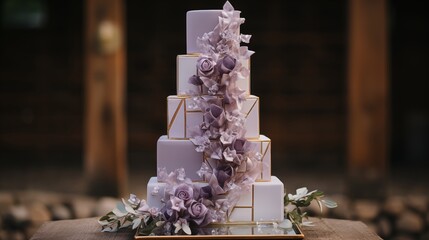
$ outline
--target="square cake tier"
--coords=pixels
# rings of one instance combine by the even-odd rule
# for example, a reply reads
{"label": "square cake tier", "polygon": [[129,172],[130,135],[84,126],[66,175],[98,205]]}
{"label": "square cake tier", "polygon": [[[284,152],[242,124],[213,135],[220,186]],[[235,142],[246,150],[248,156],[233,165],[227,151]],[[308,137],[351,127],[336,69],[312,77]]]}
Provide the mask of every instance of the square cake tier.
{"label": "square cake tier", "polygon": [[[174,96],[168,96],[167,101],[167,134],[170,139],[188,139],[190,134],[189,133],[192,127],[199,126],[203,121],[203,114],[199,108],[195,104],[194,100],[190,97],[172,95]],[[246,97],[242,104],[241,112],[245,115],[246,121],[244,125],[246,132],[244,137],[251,139],[256,139],[260,137],[259,124],[259,97],[251,95]]]}
{"label": "square cake tier", "polygon": [[[284,184],[276,177],[271,175],[270,181],[264,182],[257,182],[253,183],[251,189],[248,193],[241,195],[240,199],[236,205],[228,214],[227,223],[247,223],[262,222],[283,221],[284,217]],[[147,201],[149,206],[161,208],[163,204],[161,200],[165,197],[165,190],[166,184],[157,181],[157,177],[153,177],[148,181],[147,192]],[[201,187],[205,186],[208,184],[199,182],[200,183],[193,183]]]}
{"label": "square cake tier", "polygon": [[[187,177],[188,177],[193,181],[204,181],[197,173],[201,166],[203,161],[207,162],[209,166],[213,165],[210,161],[205,158],[203,153],[198,152],[195,150],[195,146],[190,140],[184,139],[169,139],[165,134],[159,138],[157,145],[157,168],[165,168],[167,172],[170,172],[180,168],[184,168]],[[257,178],[257,181],[269,181],[271,178],[271,140],[262,134],[258,139],[248,139],[254,146],[255,150],[261,153],[262,168],[261,172],[261,176]]]}
{"label": "square cake tier", "polygon": [[[188,81],[190,77],[197,74],[197,61],[200,55],[194,54],[187,55],[177,55],[177,74],[176,78],[177,84],[177,95],[182,96],[187,95],[191,92],[202,93],[207,93],[207,88],[203,87],[198,87],[189,83]],[[245,95],[250,95],[250,73],[249,76],[243,77],[243,79],[239,79],[236,84],[236,86],[245,91]],[[245,67],[250,70],[250,59],[241,61],[241,64]]]}

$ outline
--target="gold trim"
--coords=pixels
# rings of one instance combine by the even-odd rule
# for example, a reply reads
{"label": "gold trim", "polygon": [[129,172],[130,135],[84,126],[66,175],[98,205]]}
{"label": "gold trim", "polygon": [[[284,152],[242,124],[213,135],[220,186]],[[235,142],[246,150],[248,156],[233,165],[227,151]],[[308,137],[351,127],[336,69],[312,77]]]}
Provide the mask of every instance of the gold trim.
{"label": "gold trim", "polygon": [[[255,106],[259,101],[259,97],[255,97],[255,101],[250,109],[247,113],[246,116],[246,120],[247,118],[250,114]],[[248,98],[251,99],[251,97]]]}
{"label": "gold trim", "polygon": [[254,221],[254,204],[255,206],[254,198],[255,194],[254,193],[254,184],[252,184],[252,211],[251,218],[252,216],[251,220]]}
{"label": "gold trim", "polygon": [[181,138],[180,138],[173,137],[168,139],[172,140],[189,140],[189,138]]}
{"label": "gold trim", "polygon": [[[271,146],[271,141],[268,141],[268,144],[262,156],[262,162],[263,164],[264,162],[264,160],[268,151]],[[264,165],[262,164],[261,174],[261,179],[264,179],[263,175],[264,169]],[[261,149],[262,149],[264,142],[261,142]],[[271,163],[270,165],[270,170],[271,168]],[[270,174],[271,176],[271,173]]]}
{"label": "gold trim", "polygon": [[186,108],[187,102],[186,104],[186,99],[187,98],[183,99],[184,103],[183,105],[184,117],[184,136],[186,139],[187,135],[187,115]]}
{"label": "gold trim", "polygon": [[248,208],[252,208],[252,206],[235,206],[234,205],[233,210],[237,208],[242,208],[247,209]]}
{"label": "gold trim", "polygon": [[182,106],[182,105],[184,101],[184,99],[181,99],[179,104],[175,111],[171,120],[168,125],[167,131],[169,132],[177,116],[181,106]]}
{"label": "gold trim", "polygon": [[271,180],[257,179],[256,178],[255,182],[271,182]]}

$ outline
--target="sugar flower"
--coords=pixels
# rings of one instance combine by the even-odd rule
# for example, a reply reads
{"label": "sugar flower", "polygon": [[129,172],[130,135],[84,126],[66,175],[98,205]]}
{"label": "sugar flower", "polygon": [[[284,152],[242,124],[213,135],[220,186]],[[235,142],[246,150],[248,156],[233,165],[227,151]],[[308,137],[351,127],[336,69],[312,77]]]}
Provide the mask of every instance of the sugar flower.
{"label": "sugar flower", "polygon": [[189,185],[185,183],[183,183],[178,186],[177,187],[175,191],[174,195],[185,202],[185,203],[192,199],[193,197],[193,188]]}
{"label": "sugar flower", "polygon": [[186,209],[185,204],[184,206],[184,201],[181,199],[177,197],[173,196],[171,196],[170,199],[171,205],[171,209],[172,209],[178,212],[181,210]]}
{"label": "sugar flower", "polygon": [[202,224],[206,217],[208,212],[208,208],[200,202],[193,200],[190,204],[188,208],[188,212],[190,215],[190,219],[200,226],[203,226],[203,224]]}
{"label": "sugar flower", "polygon": [[215,72],[215,70],[216,62],[212,59],[213,58],[201,56],[197,61],[197,67],[198,75],[202,77],[211,77]]}
{"label": "sugar flower", "polygon": [[217,64],[219,71],[222,74],[226,74],[230,73],[235,67],[236,65],[236,59],[230,56],[231,55],[226,55],[226,56],[219,60]]}

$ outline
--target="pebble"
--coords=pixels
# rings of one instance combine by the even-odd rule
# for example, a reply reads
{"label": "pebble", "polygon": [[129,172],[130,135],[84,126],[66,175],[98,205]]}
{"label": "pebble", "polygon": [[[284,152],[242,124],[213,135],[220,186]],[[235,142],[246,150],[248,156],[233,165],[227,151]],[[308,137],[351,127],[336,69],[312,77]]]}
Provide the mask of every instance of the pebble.
{"label": "pebble", "polygon": [[25,206],[21,205],[13,205],[15,206],[11,206],[5,215],[4,219],[4,224],[8,226],[13,229],[22,229],[28,226],[30,222],[30,215],[27,208]]}
{"label": "pebble", "polygon": [[377,217],[380,211],[380,208],[378,203],[374,201],[368,200],[356,200],[355,203],[355,213],[358,219],[359,219],[365,222],[369,222]]}
{"label": "pebble", "polygon": [[71,219],[72,217],[71,211],[65,206],[62,204],[56,204],[51,207],[52,219],[55,220],[60,220]]}
{"label": "pebble", "polygon": [[394,216],[398,216],[399,215],[405,210],[405,206],[404,202],[402,198],[398,196],[394,196],[394,197],[388,197],[384,205],[384,211],[389,214]]}
{"label": "pebble", "polygon": [[409,196],[411,197],[407,198],[407,205],[412,209],[420,213],[426,213],[428,210],[427,199],[423,196]]}
{"label": "pebble", "polygon": [[13,193],[5,192],[0,192],[0,215],[1,215],[9,209],[14,203],[14,198],[12,194]]}
{"label": "pebble", "polygon": [[400,215],[396,222],[396,228],[401,232],[413,233],[417,233],[421,232],[424,228],[424,222],[422,218],[417,214],[413,212],[409,211],[406,211]]}
{"label": "pebble", "polygon": [[34,202],[28,206],[28,210],[30,215],[30,219],[33,224],[35,224],[39,225],[47,221],[50,221],[52,217],[50,212],[46,205],[40,202]]}
{"label": "pebble", "polygon": [[48,206],[56,204],[62,203],[64,197],[60,194],[48,192],[38,191],[24,191],[22,192],[17,192],[16,194],[18,199],[20,203],[28,205],[33,203],[34,202],[41,202],[47,205]]}
{"label": "pebble", "polygon": [[116,205],[120,200],[115,198],[109,197],[102,197],[98,202],[96,207],[95,210],[95,214],[98,218],[98,216],[102,216],[113,210],[116,206]]}

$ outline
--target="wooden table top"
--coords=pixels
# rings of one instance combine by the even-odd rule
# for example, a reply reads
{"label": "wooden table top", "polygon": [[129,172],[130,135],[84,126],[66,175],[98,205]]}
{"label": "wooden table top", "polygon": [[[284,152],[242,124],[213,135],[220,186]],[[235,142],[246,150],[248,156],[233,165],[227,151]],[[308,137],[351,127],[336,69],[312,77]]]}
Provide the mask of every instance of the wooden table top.
{"label": "wooden table top", "polygon": [[[88,218],[84,219],[68,220],[46,222],[35,234],[30,240],[48,240],[52,239],[73,240],[91,240],[95,239],[116,240],[127,240],[134,239],[134,231],[125,229],[115,233],[100,232],[101,227],[98,223],[96,218]],[[344,239],[369,239],[381,239],[364,224],[362,222],[356,221],[321,218],[310,218],[310,221],[314,222],[315,226],[309,227],[301,227],[306,240],[317,239],[329,240]]]}

